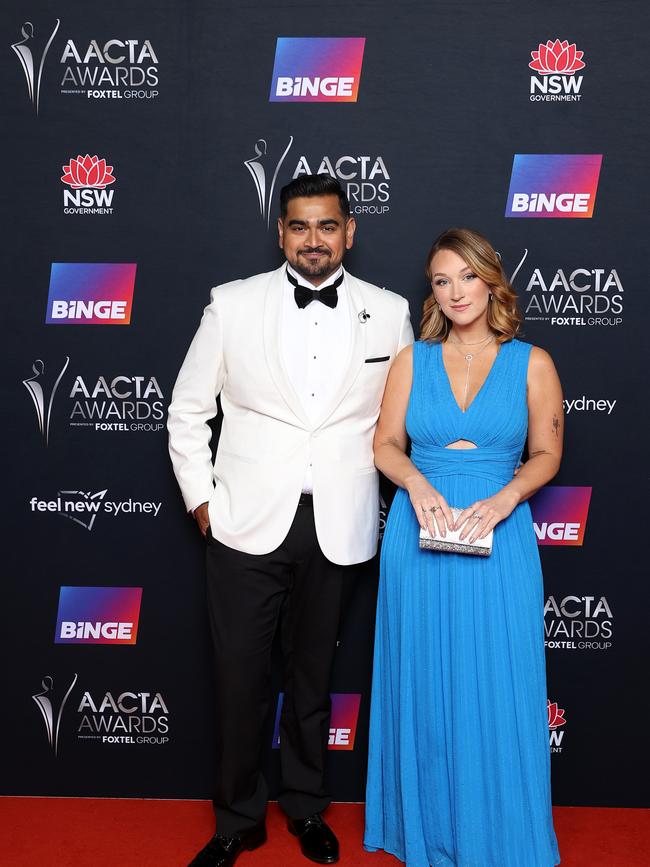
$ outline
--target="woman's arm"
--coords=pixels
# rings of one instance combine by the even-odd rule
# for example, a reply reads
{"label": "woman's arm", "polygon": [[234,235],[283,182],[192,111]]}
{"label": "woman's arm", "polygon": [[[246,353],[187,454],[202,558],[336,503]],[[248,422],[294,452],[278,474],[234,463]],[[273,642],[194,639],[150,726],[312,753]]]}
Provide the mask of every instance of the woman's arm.
{"label": "woman's arm", "polygon": [[407,491],[420,526],[434,535],[436,531],[436,522],[441,535],[445,536],[445,520],[449,527],[453,526],[453,519],[449,507],[444,498],[417,469],[405,453],[408,440],[405,421],[412,383],[412,346],[408,346],[398,354],[389,372],[373,444],[375,463],[378,469],[393,482]]}
{"label": "woman's arm", "polygon": [[537,347],[533,347],[530,356],[527,379],[528,393],[528,445],[529,459],[513,479],[492,497],[475,503],[460,514],[457,521],[458,527],[472,515],[478,513],[481,517],[478,522],[468,521],[460,537],[470,536],[470,541],[485,537],[494,526],[510,514],[519,503],[529,498],[555,476],[559,468],[562,453],[563,431],[563,411],[561,386],[553,361],[548,353]]}

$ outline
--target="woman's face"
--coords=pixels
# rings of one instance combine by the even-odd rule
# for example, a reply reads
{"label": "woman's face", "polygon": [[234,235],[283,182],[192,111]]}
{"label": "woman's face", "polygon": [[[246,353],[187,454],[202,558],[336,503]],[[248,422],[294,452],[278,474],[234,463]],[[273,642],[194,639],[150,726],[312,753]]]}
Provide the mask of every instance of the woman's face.
{"label": "woman's face", "polygon": [[450,250],[443,249],[437,252],[431,260],[431,283],[434,296],[444,314],[455,326],[466,327],[476,323],[481,319],[487,320],[487,311],[490,288],[467,264],[459,255]]}

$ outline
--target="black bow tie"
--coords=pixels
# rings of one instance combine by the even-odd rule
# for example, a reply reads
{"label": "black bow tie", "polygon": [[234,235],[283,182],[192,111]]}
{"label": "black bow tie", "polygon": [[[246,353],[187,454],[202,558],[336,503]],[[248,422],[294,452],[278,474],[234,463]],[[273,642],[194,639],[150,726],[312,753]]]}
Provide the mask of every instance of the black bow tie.
{"label": "black bow tie", "polygon": [[307,287],[300,284],[287,269],[287,277],[289,281],[294,287],[294,296],[297,306],[301,309],[306,308],[314,299],[333,309],[337,306],[338,300],[337,288],[342,284],[344,277],[343,272],[334,283],[320,290]]}

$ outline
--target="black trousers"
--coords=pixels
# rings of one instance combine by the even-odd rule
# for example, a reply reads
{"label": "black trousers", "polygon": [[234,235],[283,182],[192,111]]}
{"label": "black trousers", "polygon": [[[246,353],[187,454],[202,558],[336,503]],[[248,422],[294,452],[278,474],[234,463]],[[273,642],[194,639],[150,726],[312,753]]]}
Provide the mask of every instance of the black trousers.
{"label": "black trousers", "polygon": [[226,547],[208,534],[207,559],[208,602],[215,661],[217,700],[217,785],[214,799],[218,833],[230,835],[249,829],[264,819],[269,791],[260,769],[262,750],[271,746],[262,743],[262,733],[269,710],[271,677],[271,649],[276,630],[280,624],[284,666],[284,697],[280,725],[280,750],[283,787],[278,799],[283,811],[296,820],[323,810],[330,802],[324,783],[331,706],[329,694],[330,675],[335,651],[343,598],[354,569],[335,565],[326,559],[318,544],[309,497],[306,504],[299,506],[287,537],[277,550],[265,555],[251,555]]}

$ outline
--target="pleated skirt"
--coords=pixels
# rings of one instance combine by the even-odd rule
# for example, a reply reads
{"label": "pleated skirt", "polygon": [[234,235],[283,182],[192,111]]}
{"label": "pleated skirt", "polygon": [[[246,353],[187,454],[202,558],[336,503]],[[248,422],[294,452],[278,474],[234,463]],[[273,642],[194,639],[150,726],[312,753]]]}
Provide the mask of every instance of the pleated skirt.
{"label": "pleated skirt", "polygon": [[[550,763],[543,628],[543,588],[539,556],[528,503],[521,504],[495,529],[493,551],[489,558],[419,550],[419,526],[405,490],[399,490],[392,505],[383,540],[375,641],[364,846],[369,850],[386,849],[411,867],[553,867],[560,862],[551,814]],[[486,478],[456,475],[429,479],[453,507],[462,508],[495,493],[501,486]]]}

